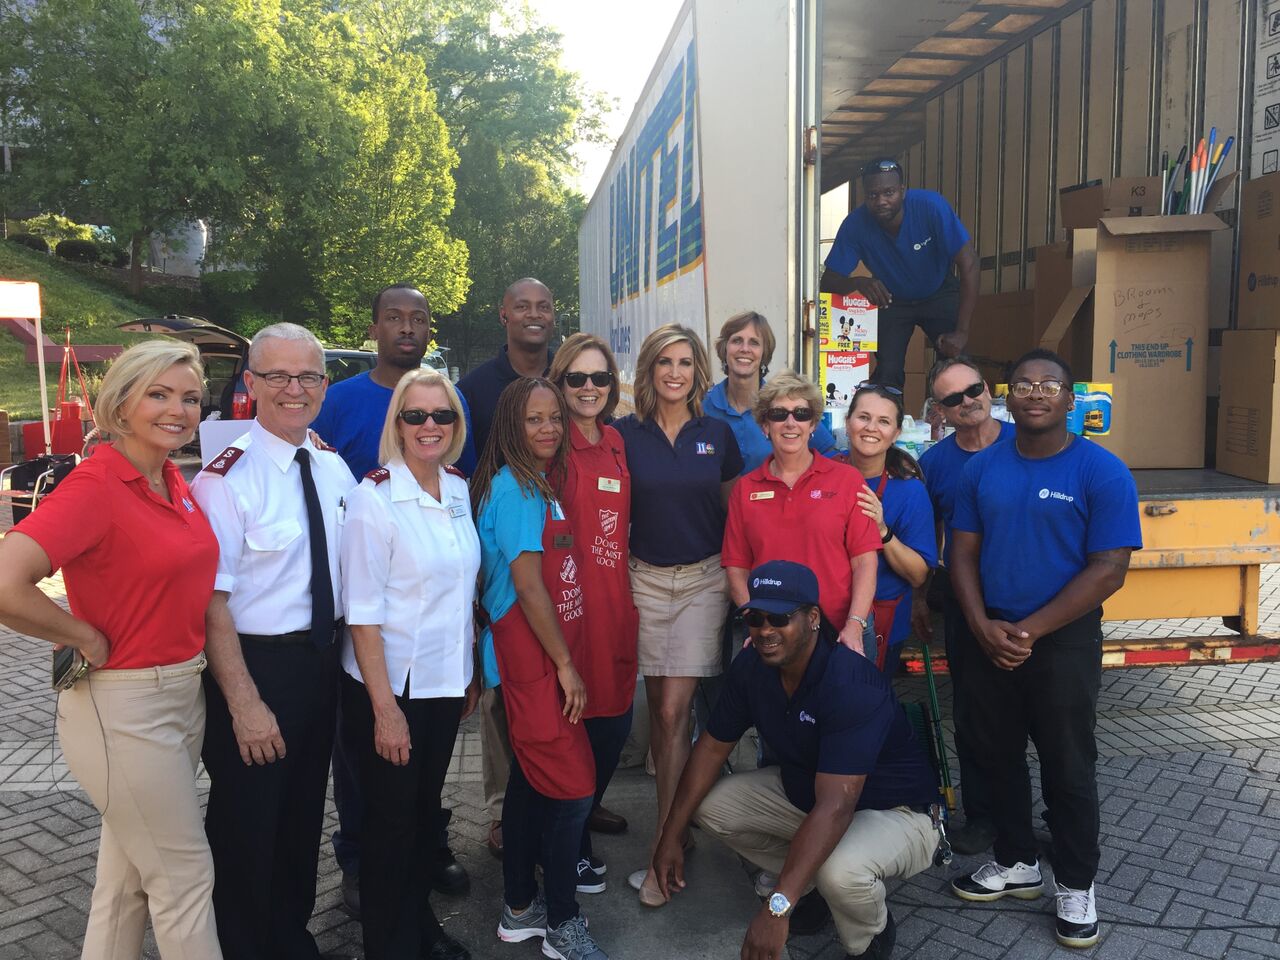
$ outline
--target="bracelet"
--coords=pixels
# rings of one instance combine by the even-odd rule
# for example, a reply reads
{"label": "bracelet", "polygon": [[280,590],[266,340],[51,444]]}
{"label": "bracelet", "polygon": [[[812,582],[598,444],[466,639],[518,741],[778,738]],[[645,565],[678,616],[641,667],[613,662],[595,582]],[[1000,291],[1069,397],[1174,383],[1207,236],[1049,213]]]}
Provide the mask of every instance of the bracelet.
{"label": "bracelet", "polygon": [[895,535],[893,530],[889,528],[886,533],[881,539],[882,544],[887,544]]}
{"label": "bracelet", "polygon": [[864,630],[868,627],[868,621],[862,617],[855,615],[850,615],[845,623],[857,621]]}

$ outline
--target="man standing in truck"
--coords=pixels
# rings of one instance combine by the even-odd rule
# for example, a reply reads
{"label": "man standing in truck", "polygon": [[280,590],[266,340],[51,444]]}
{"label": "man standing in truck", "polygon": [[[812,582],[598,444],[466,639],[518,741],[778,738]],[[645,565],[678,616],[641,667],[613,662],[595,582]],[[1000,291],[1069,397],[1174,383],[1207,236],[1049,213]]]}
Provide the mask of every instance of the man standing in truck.
{"label": "man standing in truck", "polygon": [[[966,345],[979,287],[979,266],[968,232],[945,198],[933,191],[905,187],[902,166],[891,157],[870,161],[861,171],[865,202],[846,217],[827,256],[820,291],[840,294],[859,293],[879,308],[878,347],[873,381],[900,389],[905,382],[904,360],[915,326],[920,326],[941,354],[951,358],[960,354]],[[850,276],[860,263],[865,263],[873,276]]]}

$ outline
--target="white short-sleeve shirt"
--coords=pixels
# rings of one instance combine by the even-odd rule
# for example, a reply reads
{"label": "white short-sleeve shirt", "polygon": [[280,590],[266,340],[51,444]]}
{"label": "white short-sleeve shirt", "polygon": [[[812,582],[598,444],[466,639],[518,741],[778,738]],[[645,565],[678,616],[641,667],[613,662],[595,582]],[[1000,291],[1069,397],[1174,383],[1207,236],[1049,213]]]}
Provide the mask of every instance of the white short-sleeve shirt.
{"label": "white short-sleeve shirt", "polygon": [[[410,699],[463,696],[473,673],[473,605],[480,562],[480,544],[472,518],[468,488],[464,478],[440,469],[441,501],[424,491],[404,463],[393,463],[362,481],[349,497],[341,560],[347,624],[380,626],[389,683],[394,694],[402,695],[408,682]],[[350,636],[343,645],[342,664],[348,674],[363,682]]]}

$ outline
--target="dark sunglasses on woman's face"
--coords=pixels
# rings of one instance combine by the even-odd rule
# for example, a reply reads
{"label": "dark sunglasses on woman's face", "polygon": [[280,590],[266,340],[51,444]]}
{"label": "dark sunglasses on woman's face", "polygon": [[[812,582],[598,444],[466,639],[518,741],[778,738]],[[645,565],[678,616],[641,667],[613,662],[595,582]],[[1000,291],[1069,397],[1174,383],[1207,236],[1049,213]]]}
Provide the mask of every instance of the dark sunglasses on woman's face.
{"label": "dark sunglasses on woman's face", "polygon": [[583,387],[589,378],[593,385],[599,388],[609,387],[613,379],[612,373],[604,371],[590,373],[580,372],[570,372],[565,374],[563,379],[567,386],[577,389]]}
{"label": "dark sunglasses on woman's face", "polygon": [[744,612],[743,619],[747,626],[754,628],[761,628],[767,623],[776,628],[784,628],[790,623],[796,612],[781,614],[751,609]]}
{"label": "dark sunglasses on woman's face", "polygon": [[805,406],[794,409],[778,407],[773,407],[766,410],[764,416],[766,420],[776,423],[784,423],[790,415],[800,424],[812,420],[814,415],[812,408]]}
{"label": "dark sunglasses on woman's face", "polygon": [[975,399],[982,395],[986,387],[985,382],[979,381],[966,388],[941,398],[938,402],[944,406],[949,407],[955,407],[961,404],[966,397]]}
{"label": "dark sunglasses on woman's face", "polygon": [[440,426],[449,425],[455,423],[459,416],[453,409],[443,409],[430,411],[414,408],[410,408],[401,411],[399,417],[404,423],[415,426],[420,426],[430,419]]}

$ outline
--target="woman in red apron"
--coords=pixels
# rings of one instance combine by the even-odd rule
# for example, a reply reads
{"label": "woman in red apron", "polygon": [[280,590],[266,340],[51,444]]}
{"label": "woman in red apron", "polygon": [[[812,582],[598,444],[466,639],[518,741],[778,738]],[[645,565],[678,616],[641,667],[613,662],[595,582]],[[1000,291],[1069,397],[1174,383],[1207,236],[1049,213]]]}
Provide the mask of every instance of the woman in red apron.
{"label": "woman in red apron", "polygon": [[891,677],[897,670],[903,641],[909,631],[912,590],[923,584],[928,571],[937,563],[937,538],[932,507],[917,461],[894,444],[901,431],[904,415],[902,393],[894,388],[865,383],[854,392],[846,424],[850,445],[849,462],[862,474],[868,487],[859,493],[861,511],[874,522],[884,545],[880,555],[873,612],[877,643],[877,664]]}
{"label": "woman in red apron", "polygon": [[602,893],[605,889],[605,863],[593,855],[589,831],[623,832],[627,821],[600,806],[631,728],[637,669],[638,615],[632,598],[628,564],[631,485],[623,440],[607,422],[618,402],[619,388],[616,362],[606,343],[598,337],[580,332],[568,338],[557,352],[549,375],[564,394],[570,418],[570,450],[561,498],[571,525],[581,539],[586,635],[582,658],[577,662],[588,691],[588,706],[583,715],[596,766],[594,805],[588,829],[584,829],[578,865],[578,893]]}
{"label": "woman in red apron", "polygon": [[[544,937],[543,954],[564,960],[608,960],[588,934],[575,897],[579,848],[595,792],[595,765],[582,718],[589,694],[576,666],[583,656],[583,554],[548,477],[562,477],[568,452],[567,413],[562,395],[548,380],[524,378],[509,385],[499,399],[488,440],[471,486],[482,550],[483,605],[491,625],[482,638],[487,673],[496,662],[514,757],[504,803],[504,908],[497,935],[506,942]],[[538,894],[535,866],[543,867],[544,895]]]}

